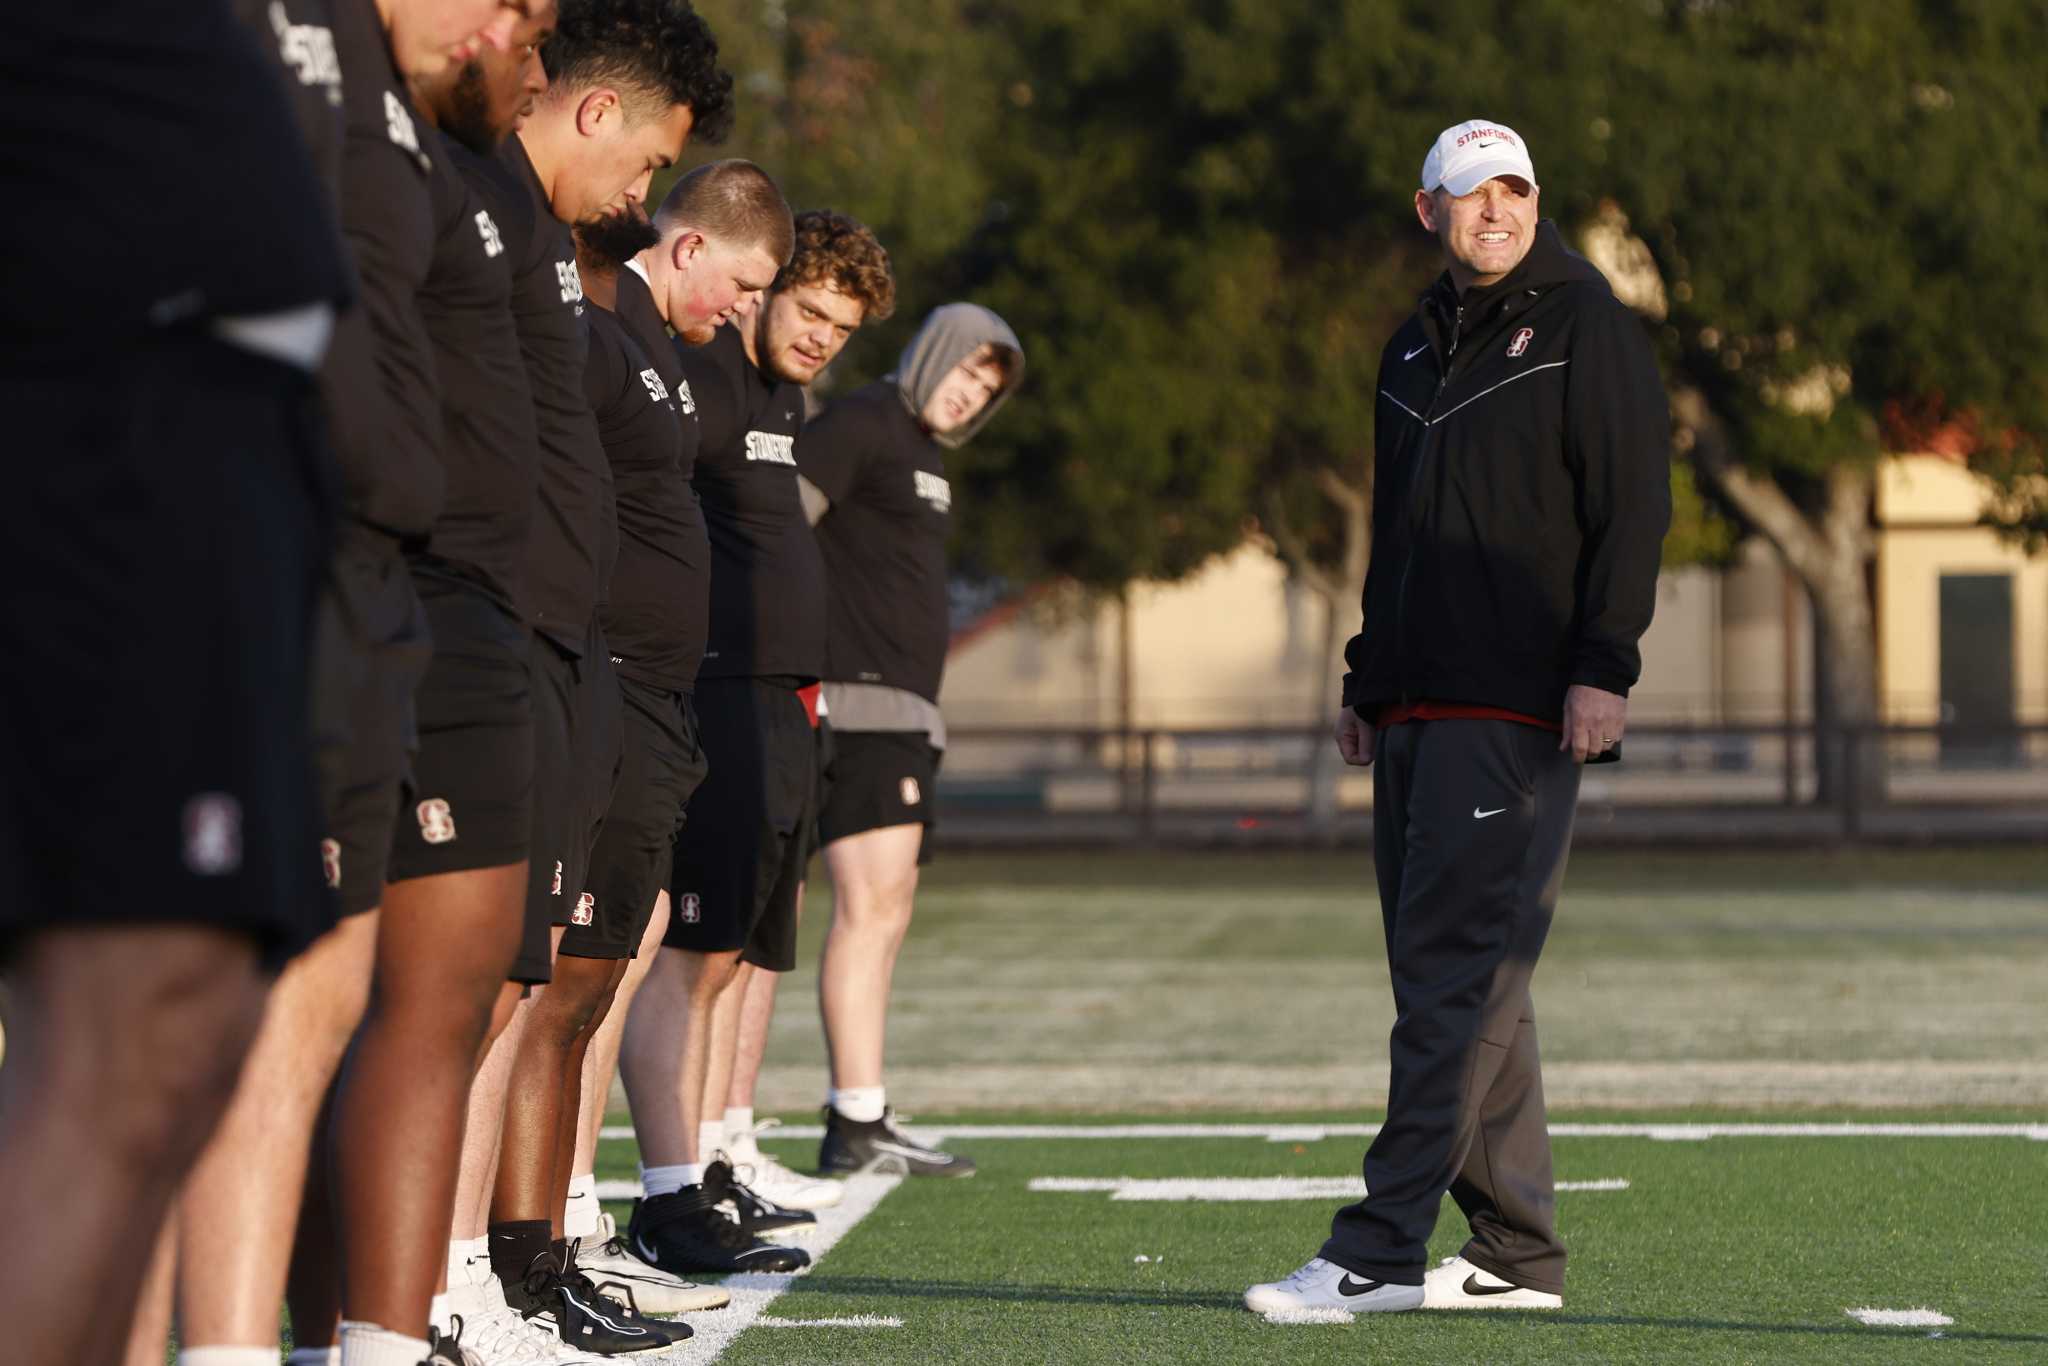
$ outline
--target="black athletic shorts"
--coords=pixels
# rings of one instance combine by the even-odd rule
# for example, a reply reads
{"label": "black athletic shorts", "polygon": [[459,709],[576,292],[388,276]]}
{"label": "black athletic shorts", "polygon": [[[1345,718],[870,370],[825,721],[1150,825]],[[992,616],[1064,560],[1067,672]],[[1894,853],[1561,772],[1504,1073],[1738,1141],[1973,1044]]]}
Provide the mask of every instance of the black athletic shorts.
{"label": "black athletic shorts", "polygon": [[925,827],[918,863],[929,864],[932,850],[931,829],[936,823],[934,787],[942,752],[931,746],[924,732],[852,732],[833,730],[830,757],[821,778],[818,823],[822,845],[872,830],[914,823]]}
{"label": "black athletic shorts", "polygon": [[670,889],[677,833],[682,828],[688,803],[707,771],[690,696],[621,677],[618,682],[624,717],[624,745],[618,780],[593,852],[586,887],[593,902],[576,906],[559,948],[564,955],[602,959],[634,958],[659,894]]}
{"label": "black athletic shorts", "polygon": [[774,971],[790,971],[796,962],[797,893],[804,876],[816,779],[816,744],[804,706],[791,689],[759,679],[701,679],[693,697],[710,771],[691,803],[691,815],[678,838],[671,894],[671,919],[664,943],[696,952],[743,950],[743,961]]}
{"label": "black athletic shorts", "polygon": [[620,709],[615,673],[595,625],[582,658],[572,658],[538,632],[531,646],[534,743],[533,807],[527,915],[521,951],[509,979],[534,984],[551,980],[552,929],[574,923],[586,896],[590,854],[618,769],[622,746]]}
{"label": "black athletic shorts", "polygon": [[556,922],[556,909],[579,873],[572,873],[576,805],[572,788],[570,720],[579,664],[543,634],[531,635],[529,669],[533,755],[527,908],[521,950],[509,975],[510,980],[532,984],[551,981],[551,928]]}
{"label": "black athletic shorts", "polygon": [[39,338],[34,353],[0,358],[0,411],[6,414],[7,495],[0,502],[0,623],[14,655],[0,677],[0,954],[32,931],[91,925],[190,923],[246,932],[276,964],[332,927],[336,907],[322,891],[315,854],[321,826],[310,750],[309,677],[312,623],[331,548],[331,471],[312,381],[294,369],[181,331],[118,345],[97,339],[88,355]]}
{"label": "black athletic shorts", "polygon": [[420,749],[414,764],[415,789],[396,817],[390,881],[507,866],[527,859],[531,827],[534,750],[529,673],[530,629],[486,590],[415,560],[414,574],[433,639],[433,656],[416,694]]}
{"label": "black athletic shorts", "polygon": [[343,523],[316,625],[313,696],[316,762],[326,823],[320,846],[320,867],[344,917],[377,908],[390,875],[396,818],[411,789],[418,738],[415,692],[433,656],[430,628],[397,539],[361,523]]}

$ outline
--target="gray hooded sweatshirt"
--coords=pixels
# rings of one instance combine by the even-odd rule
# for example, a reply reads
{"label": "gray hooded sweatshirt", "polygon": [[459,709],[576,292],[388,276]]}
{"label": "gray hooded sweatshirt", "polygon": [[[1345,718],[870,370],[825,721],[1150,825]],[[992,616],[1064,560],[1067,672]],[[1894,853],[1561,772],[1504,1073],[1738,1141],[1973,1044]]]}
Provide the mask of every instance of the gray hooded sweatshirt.
{"label": "gray hooded sweatshirt", "polygon": [[[1023,350],[1013,330],[992,311],[972,303],[954,303],[935,309],[903,351],[896,369],[881,381],[838,400],[818,424],[810,446],[798,443],[806,512],[816,525],[842,500],[853,499],[818,531],[830,566],[836,555],[844,561],[836,572],[852,578],[835,586],[843,597],[834,607],[841,658],[874,647],[871,635],[854,624],[871,620],[876,609],[870,596],[888,603],[922,601],[931,593],[940,624],[909,633],[924,641],[935,628],[940,635],[917,655],[925,662],[908,673],[919,680],[914,688],[903,686],[904,673],[870,658],[876,669],[859,682],[850,675],[825,683],[825,710],[835,728],[847,731],[924,731],[935,748],[945,748],[945,726],[934,701],[943,641],[943,549],[940,540],[913,558],[928,560],[928,567],[912,580],[884,585],[874,579],[901,561],[893,552],[880,563],[867,563],[868,545],[876,536],[892,542],[912,524],[895,527],[875,520],[881,509],[868,506],[861,485],[850,479],[847,459],[829,452],[879,446],[900,450],[899,442],[923,440],[942,450],[958,449],[979,432],[1020,384],[1024,367]],[[924,430],[920,415],[938,387],[959,364],[990,343],[1011,353],[1004,385],[975,417],[954,432],[939,434]],[[846,439],[849,432],[900,432],[893,436]],[[901,411],[890,419],[878,405],[889,405],[892,390]],[[927,608],[916,608],[911,618],[923,621]],[[888,652],[890,663],[911,662]],[[939,471],[934,452],[930,468]]]}

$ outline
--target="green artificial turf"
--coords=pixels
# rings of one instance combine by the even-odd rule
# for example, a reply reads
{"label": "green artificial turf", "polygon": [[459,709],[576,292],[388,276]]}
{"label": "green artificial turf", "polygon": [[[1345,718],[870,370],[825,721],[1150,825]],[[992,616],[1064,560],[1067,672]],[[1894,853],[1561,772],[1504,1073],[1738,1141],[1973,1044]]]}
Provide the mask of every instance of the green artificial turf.
{"label": "green artificial turf", "polygon": [[[1557,1140],[1558,1180],[1628,1179],[1627,1191],[1561,1193],[1558,1221],[1573,1254],[1563,1312],[1369,1315],[1347,1324],[1273,1325],[1239,1307],[1246,1285],[1283,1276],[1317,1250],[1335,1201],[1188,1203],[1116,1202],[1106,1193],[1031,1193],[1031,1178],[1348,1176],[1357,1173],[1362,1139],[1340,1136],[1305,1142],[1200,1137],[1160,1139],[983,1139],[969,1145],[982,1173],[968,1182],[903,1182],[766,1313],[784,1321],[880,1315],[902,1319],[901,1328],[748,1328],[718,1360],[731,1363],[1346,1362],[2048,1362],[2048,1143],[2019,1138],[1719,1138],[1685,1143],[1609,1136]],[[1937,1309],[1956,1321],[1945,1329],[1864,1327],[1843,1312],[1858,1306]],[[1447,1202],[1431,1255],[1451,1256],[1463,1240],[1458,1213]],[[631,1175],[631,1143],[606,1142],[602,1175]],[[797,1167],[816,1152],[811,1141],[771,1144]],[[1728,1122],[1727,1114],[1695,1113],[1657,1119]],[[1951,1119],[1918,1111],[1914,1123]]]}

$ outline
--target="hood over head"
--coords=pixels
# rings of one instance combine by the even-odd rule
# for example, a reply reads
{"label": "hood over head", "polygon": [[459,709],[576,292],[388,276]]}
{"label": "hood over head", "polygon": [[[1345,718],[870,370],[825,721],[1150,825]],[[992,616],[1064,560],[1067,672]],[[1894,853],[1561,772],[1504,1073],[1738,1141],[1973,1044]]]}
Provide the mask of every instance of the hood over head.
{"label": "hood over head", "polygon": [[1003,386],[980,412],[958,431],[933,435],[933,440],[947,449],[957,449],[977,434],[1021,383],[1025,365],[1023,349],[1012,329],[994,312],[976,304],[959,302],[935,308],[903,351],[895,371],[890,376],[912,417],[921,419],[926,404],[948,374],[982,346],[992,344],[1012,354]]}

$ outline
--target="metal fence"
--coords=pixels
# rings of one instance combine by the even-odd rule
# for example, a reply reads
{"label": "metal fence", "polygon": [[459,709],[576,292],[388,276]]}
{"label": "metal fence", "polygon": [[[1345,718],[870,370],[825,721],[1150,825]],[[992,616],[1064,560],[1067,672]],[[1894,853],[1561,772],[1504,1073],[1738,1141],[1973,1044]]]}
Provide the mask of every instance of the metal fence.
{"label": "metal fence", "polygon": [[[1773,843],[1880,841],[1975,842],[2048,838],[2048,725],[1983,728],[1900,726],[1825,729],[1803,725],[1630,726],[1621,763],[1588,767],[1581,784],[1579,842]],[[938,786],[941,827],[948,845],[1357,843],[1370,838],[1371,773],[1341,765],[1326,727],[1190,729],[968,728],[953,731]]]}

